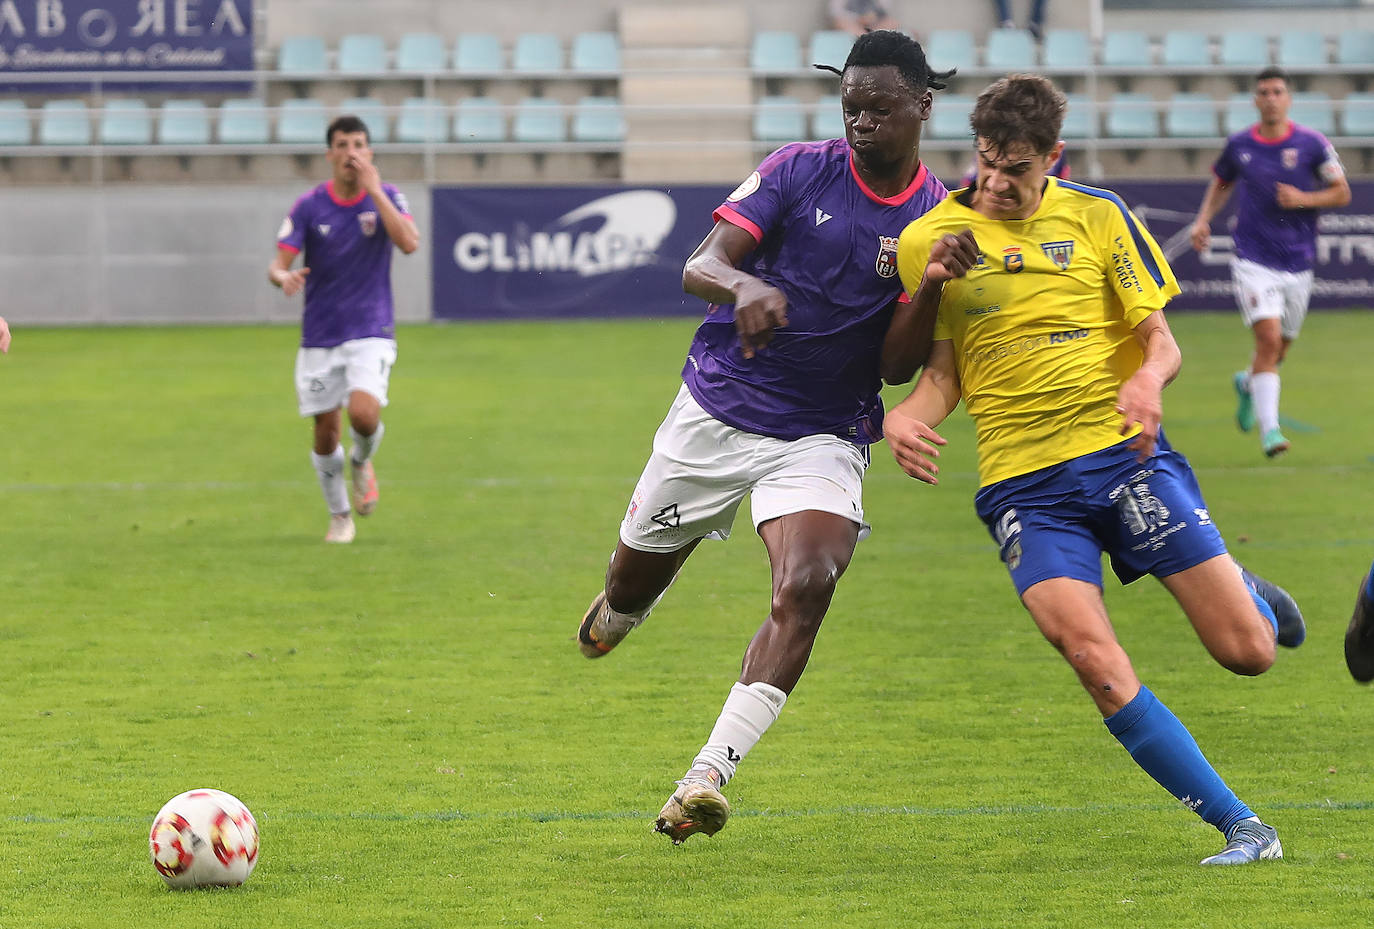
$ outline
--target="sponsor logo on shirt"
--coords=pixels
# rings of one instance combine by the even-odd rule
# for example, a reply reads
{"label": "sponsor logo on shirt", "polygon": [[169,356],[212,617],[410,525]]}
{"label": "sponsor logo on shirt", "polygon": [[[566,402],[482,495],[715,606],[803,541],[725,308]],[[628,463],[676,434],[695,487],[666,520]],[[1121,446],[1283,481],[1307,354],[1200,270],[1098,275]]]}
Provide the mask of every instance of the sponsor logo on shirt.
{"label": "sponsor logo on shirt", "polygon": [[879,249],[875,265],[878,275],[883,278],[891,278],[897,275],[897,254],[898,236],[878,236]]}
{"label": "sponsor logo on shirt", "polygon": [[726,198],[728,202],[737,202],[747,197],[758,190],[761,184],[761,176],[758,171],[754,171]]}
{"label": "sponsor logo on shirt", "polygon": [[317,231],[321,237],[327,237],[332,227],[328,224],[317,224]]}
{"label": "sponsor logo on shirt", "polygon": [[366,211],[358,214],[358,220],[362,233],[366,236],[370,237],[374,236],[377,228],[377,214],[372,211]]}
{"label": "sponsor logo on shirt", "polygon": [[1024,267],[1024,259],[1019,246],[1010,246],[1003,249],[1004,269],[1009,273],[1019,273]]}
{"label": "sponsor logo on shirt", "polygon": [[1066,270],[1071,262],[1074,249],[1074,240],[1041,243],[1040,246],[1045,255],[1061,270]]}
{"label": "sponsor logo on shirt", "polygon": [[1143,293],[1143,289],[1140,284],[1131,258],[1122,237],[1118,236],[1114,239],[1112,261],[1118,284],[1122,290],[1133,290],[1137,293]]}
{"label": "sponsor logo on shirt", "polygon": [[817,207],[815,211],[815,224],[817,227],[829,220],[833,218],[832,214],[824,212],[821,208]]}

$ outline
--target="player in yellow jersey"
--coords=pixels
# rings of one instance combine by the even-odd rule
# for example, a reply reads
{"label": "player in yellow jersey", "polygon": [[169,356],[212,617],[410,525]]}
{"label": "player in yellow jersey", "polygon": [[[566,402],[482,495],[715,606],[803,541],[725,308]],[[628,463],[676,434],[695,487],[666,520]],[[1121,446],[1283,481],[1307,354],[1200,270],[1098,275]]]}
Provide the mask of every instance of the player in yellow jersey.
{"label": "player in yellow jersey", "polygon": [[1045,176],[1060,154],[1065,97],[1040,76],[1011,75],[980,94],[971,118],[980,163],[975,186],[955,193],[904,230],[898,244],[898,267],[912,304],[898,311],[883,357],[895,366],[936,316],[930,358],[912,393],[886,416],[884,435],[906,473],[931,485],[938,481],[939,425],[962,399],[975,422],[980,476],[977,510],[997,542],[1018,594],[1044,636],[1071,664],[1113,734],[1147,773],[1226,837],[1226,847],[1202,864],[1237,864],[1283,856],[1277,834],[1227,787],[1181,722],[1139,680],[1108,619],[1103,600],[1101,554],[1107,552],[1123,584],[1153,574],[1175,596],[1213,658],[1236,674],[1257,675],[1275,660],[1275,642],[1295,647],[1306,635],[1300,611],[1286,592],[1242,569],[1229,557],[1185,458],[1170,447],[1161,428],[1163,389],[1179,372],[1182,357],[1161,310],[1179,288],[1155,241],[1113,193]]}

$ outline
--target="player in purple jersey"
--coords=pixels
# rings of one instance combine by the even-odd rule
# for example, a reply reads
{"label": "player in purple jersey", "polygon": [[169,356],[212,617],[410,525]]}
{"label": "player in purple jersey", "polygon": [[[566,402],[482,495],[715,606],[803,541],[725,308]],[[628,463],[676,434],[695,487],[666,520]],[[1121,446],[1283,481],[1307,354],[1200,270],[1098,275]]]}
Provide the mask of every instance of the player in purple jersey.
{"label": "player in purple jersey", "polygon": [[1280,68],[1269,67],[1257,75],[1255,101],[1261,119],[1255,126],[1231,136],[1214,165],[1212,179],[1191,230],[1192,244],[1199,252],[1211,247],[1211,222],[1238,185],[1240,192],[1233,238],[1232,274],[1242,318],[1254,335],[1254,351],[1249,369],[1235,373],[1232,381],[1238,397],[1237,426],[1246,433],[1258,424],[1262,453],[1271,458],[1291,447],[1279,428],[1280,367],[1305,318],[1312,286],[1318,210],[1346,206],[1351,200],[1350,188],[1334,148],[1322,134],[1288,119],[1291,100],[1288,78]]}
{"label": "player in purple jersey", "polygon": [[[366,125],[355,116],[340,116],[327,127],[327,155],[334,176],[299,198],[277,232],[278,253],[268,270],[268,279],[289,297],[305,290],[302,336],[295,372],[300,414],[315,418],[312,459],[331,517],[326,542],[349,543],[356,536],[344,476],[341,410],[346,403],[352,436],[351,481],[358,515],[371,514],[379,498],[372,458],[382,438],[381,408],[387,405],[388,376],[396,358],[390,268],[393,246],[410,255],[419,247],[419,235],[403,196],[394,186],[383,183],[374,164]],[[297,253],[305,252],[303,267],[291,269]]]}
{"label": "player in purple jersey", "polygon": [[772,568],[771,611],[745,652],[741,671],[704,746],[661,811],[655,827],[677,844],[696,833],[715,834],[730,814],[722,789],[777,715],[802,674],[837,583],[866,532],[861,491],[869,444],[881,438],[881,381],[909,381],[929,346],[930,329],[897,329],[906,352],[898,357],[885,340],[901,290],[894,253],[900,229],[938,203],[947,192],[919,160],[920,131],[946,75],[932,72],[918,43],[898,31],[876,31],[858,37],[840,73],[845,139],[787,145],[770,155],[714,212],[715,225],[684,267],[683,289],[710,302],[684,364],[682,388],[654,439],[653,452],[632,496],[604,582],[582,620],[576,639],[587,658],[602,657],[645,619],[702,538],[727,538],[738,506],[746,493]]}

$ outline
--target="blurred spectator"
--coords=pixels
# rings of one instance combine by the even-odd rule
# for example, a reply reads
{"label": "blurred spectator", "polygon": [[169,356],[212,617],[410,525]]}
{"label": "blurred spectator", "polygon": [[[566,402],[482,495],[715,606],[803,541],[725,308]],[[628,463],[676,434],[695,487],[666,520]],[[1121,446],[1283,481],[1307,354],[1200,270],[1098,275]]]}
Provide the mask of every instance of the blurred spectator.
{"label": "blurred spectator", "polygon": [[882,0],[830,0],[830,11],[833,27],[838,30],[846,31],[855,35],[861,35],[869,31],[899,28]]}
{"label": "blurred spectator", "polygon": [[[1026,27],[1037,41],[1042,40],[1045,9],[1047,0],[1031,0],[1030,16]],[[1010,0],[996,0],[998,22],[1001,28],[1014,29],[1016,25],[1012,15]]]}

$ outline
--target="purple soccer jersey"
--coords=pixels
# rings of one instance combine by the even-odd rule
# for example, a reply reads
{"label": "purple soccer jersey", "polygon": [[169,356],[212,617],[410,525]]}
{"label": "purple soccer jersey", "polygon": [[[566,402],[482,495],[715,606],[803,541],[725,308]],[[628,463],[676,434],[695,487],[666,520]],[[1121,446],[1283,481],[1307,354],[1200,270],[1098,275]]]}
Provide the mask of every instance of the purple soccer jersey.
{"label": "purple soccer jersey", "polygon": [[1277,139],[1263,138],[1255,126],[1231,136],[1212,169],[1221,182],[1238,184],[1236,221],[1233,236],[1237,256],[1276,270],[1299,272],[1312,268],[1315,258],[1317,209],[1283,209],[1277,202],[1276,184],[1285,183],[1304,191],[1320,190],[1343,172],[1334,148],[1320,132],[1290,122],[1288,133]]}
{"label": "purple soccer jersey", "polygon": [[[390,279],[393,244],[382,224],[371,197],[365,191],[347,202],[335,196],[332,179],[316,187],[297,200],[277,235],[277,246],[296,252],[304,251],[304,266],[311,268],[305,284],[301,347],[332,347],[351,340],[375,337],[394,338],[394,311]],[[383,184],[384,192],[402,214],[410,215],[404,196],[391,184]]]}
{"label": "purple soccer jersey", "polygon": [[734,322],[734,304],[710,305],[692,343],[682,376],[694,398],[710,415],[740,430],[787,440],[830,433],[864,446],[880,438],[883,413],[878,369],[882,342],[902,287],[897,271],[896,248],[901,231],[945,197],[947,190],[922,164],[909,188],[890,198],[880,198],[863,183],[851,163],[851,149],[844,139],[787,145],[770,155],[714,213],[715,218],[745,228],[759,244],[740,264],[740,269],[781,290],[787,300],[787,326],[777,329],[770,344],[749,360],[743,359]]}

